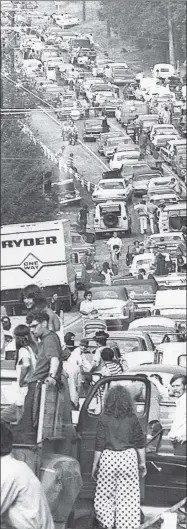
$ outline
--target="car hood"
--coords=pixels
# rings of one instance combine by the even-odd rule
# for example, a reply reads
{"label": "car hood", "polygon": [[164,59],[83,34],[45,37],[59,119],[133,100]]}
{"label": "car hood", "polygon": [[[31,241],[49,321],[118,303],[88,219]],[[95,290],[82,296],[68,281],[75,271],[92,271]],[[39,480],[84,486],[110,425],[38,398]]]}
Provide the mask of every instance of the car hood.
{"label": "car hood", "polygon": [[96,308],[98,310],[105,311],[110,310],[120,309],[126,306],[127,305],[127,301],[124,301],[120,299],[111,298],[113,299],[107,298],[109,299],[93,299],[93,304],[95,309]]}

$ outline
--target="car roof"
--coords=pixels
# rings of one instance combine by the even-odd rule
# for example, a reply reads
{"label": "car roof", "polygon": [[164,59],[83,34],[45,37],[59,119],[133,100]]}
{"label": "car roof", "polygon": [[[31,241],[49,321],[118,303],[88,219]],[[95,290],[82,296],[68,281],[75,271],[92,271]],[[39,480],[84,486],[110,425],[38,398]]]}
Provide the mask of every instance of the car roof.
{"label": "car roof", "polygon": [[117,339],[118,337],[122,339],[126,336],[133,337],[139,337],[144,338],[148,336],[149,334],[148,332],[142,331],[142,330],[138,328],[139,329],[130,329],[126,331],[110,331],[110,336],[108,336],[114,338],[114,334],[115,335]]}
{"label": "car roof", "polygon": [[167,365],[157,364],[149,363],[151,364],[140,364],[136,366],[134,366],[128,369],[126,372],[135,372],[135,373],[143,371],[142,372],[148,371],[146,372],[156,372],[154,373],[160,372],[167,373],[171,373],[171,375],[186,375],[186,371],[184,367],[180,366]]}
{"label": "car roof", "polygon": [[168,232],[158,233],[152,234],[149,236],[149,240],[150,238],[151,240],[157,238],[163,238],[180,236],[181,239],[183,237],[183,233],[179,231],[170,231]]}

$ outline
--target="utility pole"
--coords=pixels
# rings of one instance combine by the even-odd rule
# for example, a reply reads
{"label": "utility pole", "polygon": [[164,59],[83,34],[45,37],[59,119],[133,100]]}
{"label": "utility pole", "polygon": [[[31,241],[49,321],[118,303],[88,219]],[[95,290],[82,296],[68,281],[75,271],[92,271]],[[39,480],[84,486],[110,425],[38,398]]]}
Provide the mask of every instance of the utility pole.
{"label": "utility pole", "polygon": [[14,10],[10,12],[11,20],[11,26],[12,30],[11,39],[11,48],[10,52],[11,58],[11,75],[13,75],[14,77],[15,65],[14,47],[15,45],[15,33],[14,29],[15,23],[15,10]]}
{"label": "utility pole", "polygon": [[174,66],[175,68],[175,59],[174,46],[173,29],[172,24],[171,11],[170,0],[168,0],[168,8],[167,6],[168,12],[168,28],[169,46],[169,60],[170,64]]}
{"label": "utility pole", "polygon": [[83,21],[86,21],[86,0],[83,0],[82,9],[83,17]]}

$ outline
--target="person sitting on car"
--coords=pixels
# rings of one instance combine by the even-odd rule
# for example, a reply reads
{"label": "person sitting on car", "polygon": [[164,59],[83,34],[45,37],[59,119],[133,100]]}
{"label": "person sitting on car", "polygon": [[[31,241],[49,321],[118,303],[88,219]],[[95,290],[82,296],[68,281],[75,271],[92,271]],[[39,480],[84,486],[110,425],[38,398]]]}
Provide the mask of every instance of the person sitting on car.
{"label": "person sitting on car", "polygon": [[97,310],[94,307],[94,305],[92,301],[92,292],[90,291],[85,291],[84,296],[84,301],[81,302],[80,307],[80,312],[83,316],[87,316],[88,318],[95,314],[97,314]]}

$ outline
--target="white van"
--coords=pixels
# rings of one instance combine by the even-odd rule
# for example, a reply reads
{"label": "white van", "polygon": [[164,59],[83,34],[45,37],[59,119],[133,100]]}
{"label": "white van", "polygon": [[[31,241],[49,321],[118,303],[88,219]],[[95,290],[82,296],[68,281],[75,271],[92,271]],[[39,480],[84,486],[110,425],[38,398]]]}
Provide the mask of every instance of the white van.
{"label": "white van", "polygon": [[174,68],[171,64],[163,63],[159,63],[161,64],[156,64],[153,69],[153,77],[158,78],[168,79],[169,77],[173,76],[175,72]]}

